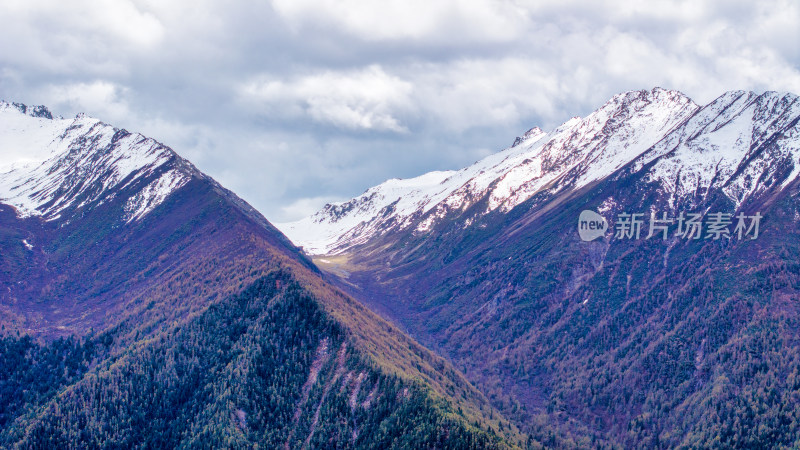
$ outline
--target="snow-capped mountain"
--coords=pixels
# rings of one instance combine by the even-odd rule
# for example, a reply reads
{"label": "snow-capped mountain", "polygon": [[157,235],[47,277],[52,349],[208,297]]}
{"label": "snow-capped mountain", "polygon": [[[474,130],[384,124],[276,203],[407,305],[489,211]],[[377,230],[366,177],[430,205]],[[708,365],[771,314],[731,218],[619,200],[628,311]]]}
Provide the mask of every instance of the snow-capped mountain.
{"label": "snow-capped mountain", "polygon": [[[539,192],[549,189],[554,193],[566,189],[578,189],[605,178],[639,156],[698,111],[700,107],[679,92],[656,88],[650,91],[634,91],[617,95],[596,111],[583,118],[572,118],[548,134],[535,127],[515,141],[513,146],[458,171],[433,172],[408,180],[390,180],[347,202],[327,205],[314,215],[296,222],[276,225],[292,240],[310,254],[337,253],[391,231],[412,229],[415,233],[425,233],[446,216],[463,211],[481,201],[487,202],[478,215],[496,210],[507,212]],[[476,217],[463,217],[464,226],[469,226]]]}
{"label": "snow-capped mountain", "polygon": [[[751,92],[735,91],[726,93],[702,108],[680,92],[656,88],[650,91],[633,91],[617,95],[585,118],[572,118],[548,134],[535,127],[515,141],[514,145],[459,171],[436,171],[408,180],[393,179],[369,189],[363,194],[347,202],[326,205],[321,211],[300,221],[276,225],[291,239],[309,254],[339,253],[387,233],[399,231],[425,233],[447,216],[457,214],[465,227],[472,225],[479,216],[494,211],[507,212],[537,194],[545,192],[554,195],[567,190],[577,190],[606,178],[631,163],[630,171],[648,170],[648,181],[657,182],[673,203],[678,199],[718,186],[737,206],[749,196],[764,191],[779,181],[784,187],[800,173],[800,143],[798,127],[800,104],[795,94],[770,92],[759,95]],[[465,210],[480,202],[486,202],[479,211],[464,216]]]}
{"label": "snow-capped mountain", "polygon": [[[795,447],[798,434],[791,397],[798,392],[791,375],[800,354],[797,332],[800,291],[800,178],[800,103],[796,94],[728,92],[701,108],[679,93],[657,90],[621,94],[584,119],[572,119],[546,135],[536,129],[507,149],[461,171],[388,182],[345,204],[330,206],[306,220],[282,228],[310,253],[340,254],[317,259],[319,267],[341,280],[341,284],[464,367],[469,379],[504,396],[495,403],[508,415],[522,412],[519,423],[564,422],[621,448]],[[751,237],[710,233],[727,215],[759,218]],[[585,210],[598,211],[608,223],[602,238],[584,242],[579,232],[580,218]],[[642,214],[642,234],[624,236],[623,213]],[[691,234],[681,230],[684,214],[696,214],[706,233]],[[564,447],[602,447],[588,442]],[[652,236],[655,226],[662,226],[665,233]]]}
{"label": "snow-capped mountain", "polygon": [[659,182],[663,190],[670,195],[671,201],[718,188],[737,206],[749,197],[760,194],[779,183],[783,188],[800,174],[800,100],[796,94],[769,92],[759,95],[752,92],[733,91],[724,94],[697,112],[682,125],[637,159],[631,167],[632,172],[648,169],[647,180]]}
{"label": "snow-capped mountain", "polygon": [[167,147],[150,138],[105,124],[99,120],[81,114],[72,119],[56,118],[43,106],[30,107],[25,105],[0,102],[0,202],[14,206],[19,217],[42,216],[45,220],[68,219],[62,215],[85,207],[90,208],[99,206],[125,191],[129,197],[125,199],[123,221],[128,222],[140,219],[165,200],[169,194],[187,183],[193,175],[199,175],[195,168]]}
{"label": "snow-capped mountain", "polygon": [[[408,448],[448,447],[509,448],[523,439],[456,370],[352,298],[325,281],[312,263],[258,212],[162,144],[82,115],[72,119],[55,118],[46,108],[4,103],[0,105],[0,387],[0,448],[70,446],[80,449],[103,441],[107,446],[173,448],[188,446],[231,447],[231,431],[240,446],[329,448],[387,447],[400,435]],[[244,388],[234,393],[225,390],[234,381]],[[198,414],[222,406],[217,414]],[[281,386],[279,402],[272,386]]]}

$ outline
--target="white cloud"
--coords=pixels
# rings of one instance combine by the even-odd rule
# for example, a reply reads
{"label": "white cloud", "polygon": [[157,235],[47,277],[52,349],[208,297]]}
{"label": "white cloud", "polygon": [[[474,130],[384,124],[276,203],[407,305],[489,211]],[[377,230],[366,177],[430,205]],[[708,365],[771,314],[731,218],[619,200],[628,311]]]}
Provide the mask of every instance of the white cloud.
{"label": "white cloud", "polygon": [[89,83],[77,83],[61,85],[50,85],[43,87],[37,95],[41,98],[47,98],[49,106],[57,111],[83,112],[107,122],[112,122],[116,120],[124,120],[130,116],[129,108],[123,97],[125,89],[106,81],[96,81]]}
{"label": "white cloud", "polygon": [[491,41],[509,42],[524,30],[526,19],[525,11],[512,2],[485,0],[470,1],[448,0],[431,1],[427,0],[273,0],[272,3],[277,12],[297,28],[318,27],[332,27],[367,40],[381,40],[404,39],[458,42]]}
{"label": "white cloud", "polygon": [[22,66],[29,69],[40,68],[53,73],[68,73],[93,76],[123,73],[131,69],[122,61],[131,53],[151,51],[164,37],[165,28],[154,15],[139,10],[133,2],[125,0],[80,0],[67,2],[58,0],[8,0],[0,3],[0,15],[3,19],[3,25],[0,29],[0,48],[3,63]]}
{"label": "white cloud", "polygon": [[133,2],[125,0],[82,0],[66,2],[57,0],[6,0],[0,7],[4,17],[24,18],[27,25],[41,27],[38,31],[45,32],[48,25],[52,27],[49,31],[54,32],[56,37],[74,32],[101,37],[118,39],[137,45],[149,46],[157,43],[163,35],[164,28],[157,18],[150,14],[139,10]]}
{"label": "white cloud", "polygon": [[313,120],[334,125],[341,128],[401,132],[409,131],[400,122],[396,114],[409,108],[409,95],[412,89],[411,84],[396,77],[388,75],[378,66],[371,66],[364,69],[342,72],[327,71],[286,81],[280,81],[264,79],[249,82],[241,88],[241,94],[245,102],[254,102],[265,113],[288,115],[302,113],[306,114]]}
{"label": "white cloud", "polygon": [[555,114],[554,98],[558,97],[560,80],[541,62],[535,59],[516,58],[498,59],[483,58],[456,61],[444,64],[430,63],[411,68],[418,93],[416,99],[421,109],[428,111],[442,128],[451,132],[462,132],[473,127],[492,127],[501,124],[517,123],[522,119],[532,116],[546,117]]}

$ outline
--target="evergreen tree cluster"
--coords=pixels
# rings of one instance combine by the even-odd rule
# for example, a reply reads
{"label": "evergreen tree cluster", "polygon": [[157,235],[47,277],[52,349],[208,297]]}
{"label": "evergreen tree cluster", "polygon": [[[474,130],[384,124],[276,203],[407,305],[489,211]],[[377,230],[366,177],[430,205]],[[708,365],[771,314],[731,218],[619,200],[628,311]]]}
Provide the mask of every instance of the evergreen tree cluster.
{"label": "evergreen tree cluster", "polygon": [[40,344],[27,337],[7,336],[0,340],[0,447],[33,448],[503,448],[507,445],[492,431],[479,430],[423,385],[384,373],[358,353],[346,331],[323,310],[312,295],[293,280],[289,274],[279,270],[259,279],[239,294],[213,304],[203,312],[116,350],[112,331],[80,341],[70,338]]}

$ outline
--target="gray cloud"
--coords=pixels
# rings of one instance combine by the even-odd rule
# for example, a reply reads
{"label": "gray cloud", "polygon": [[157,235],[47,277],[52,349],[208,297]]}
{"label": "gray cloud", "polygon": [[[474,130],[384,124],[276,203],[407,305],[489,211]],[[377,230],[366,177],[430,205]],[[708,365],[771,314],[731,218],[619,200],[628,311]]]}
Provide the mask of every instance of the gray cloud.
{"label": "gray cloud", "polygon": [[50,106],[58,114],[88,113],[113,124],[150,135],[166,143],[260,209],[270,220],[283,221],[300,217],[333,200],[348,198],[387,178],[413,176],[429,170],[458,168],[510,144],[515,136],[534,126],[551,129],[573,115],[585,115],[618,92],[657,86],[680,90],[703,103],[730,89],[800,91],[799,5],[792,1],[738,2],[720,1],[559,1],[491,0],[456,1],[278,0],[249,4],[208,0],[168,2],[150,0],[80,1],[5,1],[0,7],[0,98]]}

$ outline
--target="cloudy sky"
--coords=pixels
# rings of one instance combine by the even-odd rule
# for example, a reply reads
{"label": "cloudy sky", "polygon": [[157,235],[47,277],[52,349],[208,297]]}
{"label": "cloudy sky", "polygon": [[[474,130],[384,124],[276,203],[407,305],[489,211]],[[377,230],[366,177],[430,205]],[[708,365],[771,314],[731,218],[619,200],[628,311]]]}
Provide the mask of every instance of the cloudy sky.
{"label": "cloudy sky", "polygon": [[0,99],[48,106],[55,113],[70,117],[80,111],[164,142],[262,211],[268,219],[278,222],[301,218],[330,201],[347,199],[388,178],[414,176],[430,170],[459,168],[511,144],[516,137],[535,125],[549,130],[571,117],[591,112],[616,93],[657,86],[680,90],[702,104],[730,89],[800,91],[800,7],[796,1],[668,1],[382,0],[264,0],[251,2],[134,0],[3,0],[0,6]]}

